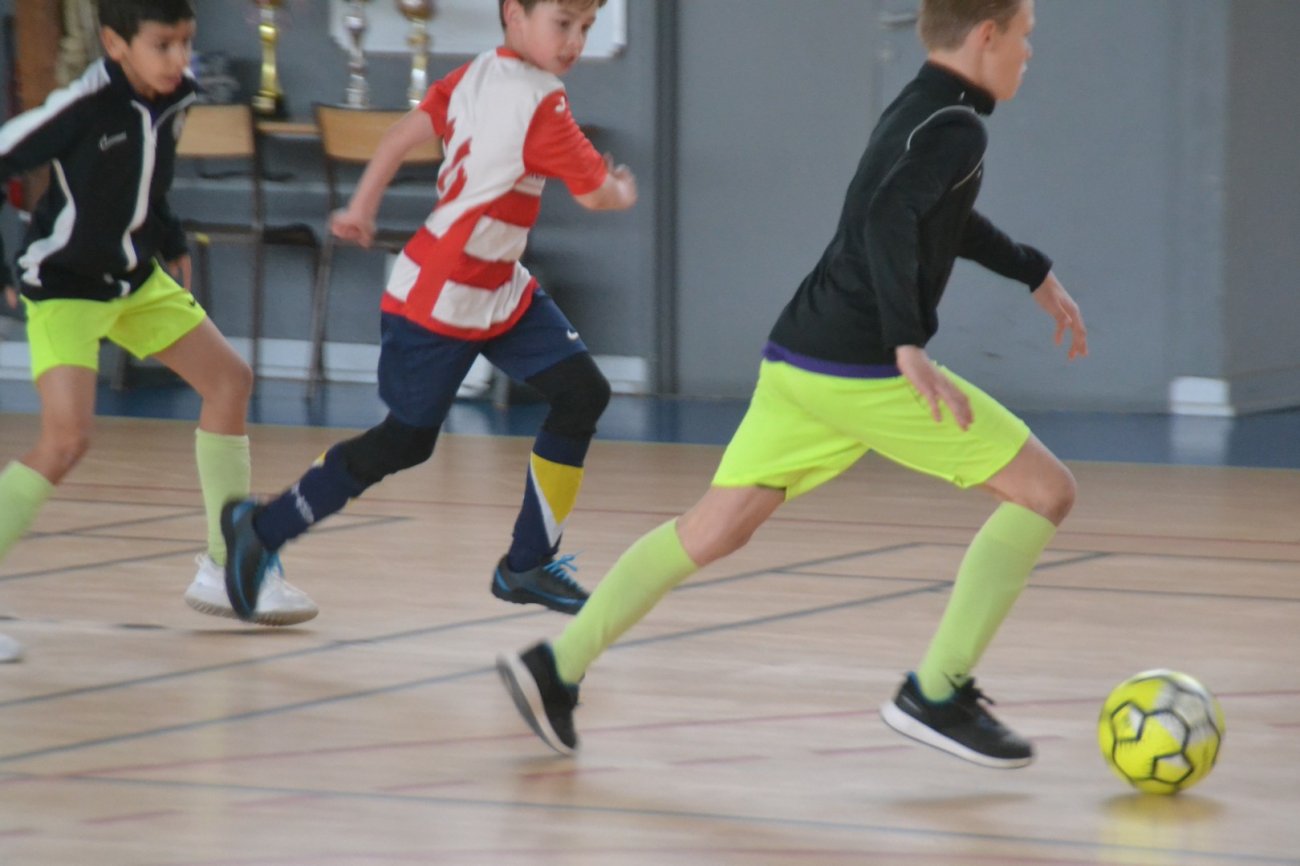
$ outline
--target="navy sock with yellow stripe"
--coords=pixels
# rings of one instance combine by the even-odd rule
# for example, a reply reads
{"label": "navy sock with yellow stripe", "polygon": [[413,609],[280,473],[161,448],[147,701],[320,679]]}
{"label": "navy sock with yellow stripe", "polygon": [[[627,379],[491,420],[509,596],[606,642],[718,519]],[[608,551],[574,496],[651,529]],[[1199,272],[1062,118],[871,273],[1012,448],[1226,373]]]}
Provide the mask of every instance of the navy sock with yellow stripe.
{"label": "navy sock with yellow stripe", "polygon": [[523,503],[515,525],[507,564],[512,571],[525,571],[551,559],[558,550],[565,523],[574,506],[583,479],[583,463],[591,441],[591,437],[577,438],[563,436],[543,430],[538,435],[531,454]]}

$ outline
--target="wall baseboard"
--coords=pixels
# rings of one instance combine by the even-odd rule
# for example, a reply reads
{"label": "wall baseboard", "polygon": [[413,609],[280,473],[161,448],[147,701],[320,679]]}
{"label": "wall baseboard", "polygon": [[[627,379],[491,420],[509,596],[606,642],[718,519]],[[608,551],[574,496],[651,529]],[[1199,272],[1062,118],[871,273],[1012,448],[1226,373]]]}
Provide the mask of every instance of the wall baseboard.
{"label": "wall baseboard", "polygon": [[1228,379],[1197,377],[1178,377],[1169,385],[1169,411],[1176,415],[1228,417],[1292,408],[1300,405],[1300,370],[1291,369],[1242,374]]}
{"label": "wall baseboard", "polygon": [[[333,382],[375,383],[380,348],[374,344],[326,343],[325,348],[326,377]],[[261,344],[261,375],[266,378],[304,380],[307,375],[310,344],[306,340],[262,339]],[[620,394],[646,394],[649,390],[649,365],[645,358],[630,356],[596,355],[594,359],[611,384],[613,391]],[[26,342],[0,342],[0,379],[25,379],[29,377],[30,366]],[[230,338],[229,342],[246,360],[249,356],[250,342],[245,338]]]}

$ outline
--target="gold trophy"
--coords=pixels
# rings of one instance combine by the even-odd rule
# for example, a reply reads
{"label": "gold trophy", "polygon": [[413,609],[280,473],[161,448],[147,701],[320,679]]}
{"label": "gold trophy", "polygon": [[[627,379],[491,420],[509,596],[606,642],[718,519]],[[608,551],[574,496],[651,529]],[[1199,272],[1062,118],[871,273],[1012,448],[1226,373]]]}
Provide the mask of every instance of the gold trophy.
{"label": "gold trophy", "polygon": [[424,99],[428,86],[428,62],[432,39],[428,25],[436,13],[434,0],[395,0],[398,9],[411,23],[411,29],[407,41],[412,51],[412,66],[408,94],[408,102],[411,107],[417,107]]}
{"label": "gold trophy", "polygon": [[283,118],[287,116],[287,109],[283,92],[280,87],[275,50],[278,40],[277,11],[284,0],[252,0],[260,11],[260,19],[258,29],[262,45],[261,87],[252,99],[252,107],[258,115],[271,118]]}

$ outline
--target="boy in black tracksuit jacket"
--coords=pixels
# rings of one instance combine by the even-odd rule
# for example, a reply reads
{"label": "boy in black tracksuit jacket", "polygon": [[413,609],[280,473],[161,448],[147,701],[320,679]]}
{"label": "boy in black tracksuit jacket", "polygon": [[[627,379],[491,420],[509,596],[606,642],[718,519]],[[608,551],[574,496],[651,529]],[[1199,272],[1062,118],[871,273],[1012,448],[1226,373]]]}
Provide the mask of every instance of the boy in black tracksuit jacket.
{"label": "boy in black tracksuit jacket", "polygon": [[[35,211],[13,274],[0,263],[3,287],[20,289],[26,310],[32,374],[41,402],[41,431],[34,447],[0,471],[0,560],[12,548],[53,490],[89,448],[96,390],[99,342],[106,337],[139,357],[155,357],[193,386],[203,399],[196,436],[196,457],[209,525],[207,552],[197,557],[198,573],[184,596],[192,607],[209,614],[233,616],[224,592],[224,545],[219,526],[219,507],[228,498],[247,495],[250,487],[249,446],[245,425],[253,374],[170,270],[188,284],[189,262],[183,229],[167,203],[179,135],[196,89],[188,70],[195,21],[189,0],[100,0],[100,17],[106,58],[91,65],[79,80],[52,94],[43,105],[0,126],[0,179],[46,164],[50,165],[50,187]],[[268,624],[298,622],[316,615],[315,604],[280,578],[256,621]],[[22,652],[13,641],[0,641],[0,658],[14,659]]]}

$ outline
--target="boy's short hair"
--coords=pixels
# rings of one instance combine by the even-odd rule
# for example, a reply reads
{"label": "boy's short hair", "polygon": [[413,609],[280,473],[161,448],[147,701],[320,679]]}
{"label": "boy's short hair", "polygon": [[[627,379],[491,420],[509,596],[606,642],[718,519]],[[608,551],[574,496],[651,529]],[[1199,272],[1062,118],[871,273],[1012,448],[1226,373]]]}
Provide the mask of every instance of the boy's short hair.
{"label": "boy's short hair", "polygon": [[1024,0],[923,0],[918,23],[918,31],[922,42],[927,50],[944,50],[958,48],[972,29],[987,20],[994,20],[1000,28],[1005,29],[1009,23],[1021,10]]}
{"label": "boy's short hair", "polygon": [[173,25],[192,20],[196,17],[190,0],[98,0],[99,19],[101,26],[109,28],[129,43],[139,31],[141,24],[148,22],[155,22],[166,25]]}
{"label": "boy's short hair", "polygon": [[[593,6],[601,8],[606,4],[607,0],[518,0],[525,10],[530,13],[534,7],[543,2],[556,2],[561,5],[583,10]],[[504,7],[507,0],[499,0],[499,11],[502,27],[505,28]]]}

